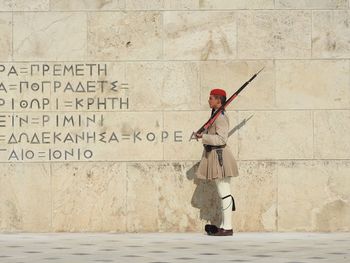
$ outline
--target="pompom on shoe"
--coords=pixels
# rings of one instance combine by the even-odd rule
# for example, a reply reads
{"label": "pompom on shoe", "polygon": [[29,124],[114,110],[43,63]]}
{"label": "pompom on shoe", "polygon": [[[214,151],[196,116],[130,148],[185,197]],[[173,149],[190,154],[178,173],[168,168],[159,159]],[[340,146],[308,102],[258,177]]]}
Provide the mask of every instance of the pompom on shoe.
{"label": "pompom on shoe", "polygon": [[209,236],[210,235],[211,235],[217,232],[218,232],[219,228],[215,225],[210,224],[206,224],[205,226],[205,230]]}

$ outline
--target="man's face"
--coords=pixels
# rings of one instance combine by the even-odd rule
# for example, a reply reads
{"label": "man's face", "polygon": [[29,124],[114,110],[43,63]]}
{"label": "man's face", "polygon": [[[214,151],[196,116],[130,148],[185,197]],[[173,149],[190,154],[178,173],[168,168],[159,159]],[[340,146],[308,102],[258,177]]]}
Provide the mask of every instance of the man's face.
{"label": "man's face", "polygon": [[219,95],[217,98],[213,95],[210,95],[208,101],[210,108],[217,108],[222,105],[221,104],[221,103]]}

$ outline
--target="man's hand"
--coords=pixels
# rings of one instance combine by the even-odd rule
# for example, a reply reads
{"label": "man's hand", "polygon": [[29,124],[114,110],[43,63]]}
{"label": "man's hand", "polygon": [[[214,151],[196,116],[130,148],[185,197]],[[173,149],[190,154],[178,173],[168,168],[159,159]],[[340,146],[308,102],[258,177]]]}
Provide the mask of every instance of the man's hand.
{"label": "man's hand", "polygon": [[202,133],[196,133],[196,138],[202,138]]}

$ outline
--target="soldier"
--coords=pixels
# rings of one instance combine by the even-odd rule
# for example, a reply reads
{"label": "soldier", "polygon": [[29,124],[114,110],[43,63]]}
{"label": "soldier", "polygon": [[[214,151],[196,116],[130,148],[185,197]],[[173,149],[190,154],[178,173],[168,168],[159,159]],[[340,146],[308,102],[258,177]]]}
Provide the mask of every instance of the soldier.
{"label": "soldier", "polygon": [[[219,227],[207,224],[205,227],[206,232],[210,235],[220,236],[233,235],[232,222],[232,211],[235,211],[235,205],[233,196],[231,195],[230,178],[238,176],[238,169],[236,161],[229,147],[226,143],[228,138],[229,126],[229,119],[225,110],[224,109],[209,128],[203,133],[196,133],[196,138],[202,138],[202,142],[204,147],[200,163],[197,171],[196,172],[196,177],[200,179],[213,180],[216,184],[221,201],[222,220]],[[226,92],[222,89],[215,89],[211,90],[208,102],[213,114],[226,100]]]}

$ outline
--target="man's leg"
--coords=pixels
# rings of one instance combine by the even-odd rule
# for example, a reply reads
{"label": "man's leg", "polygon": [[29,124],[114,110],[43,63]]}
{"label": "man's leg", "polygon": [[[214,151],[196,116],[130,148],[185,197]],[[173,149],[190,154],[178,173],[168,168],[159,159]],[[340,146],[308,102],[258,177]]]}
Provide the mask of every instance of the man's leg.
{"label": "man's leg", "polygon": [[218,193],[221,199],[222,223],[221,221],[220,229],[221,228],[228,230],[226,229],[232,229],[232,210],[233,202],[231,196],[231,192],[230,181],[231,177],[225,177],[221,179],[215,179],[216,185],[217,185]]}

